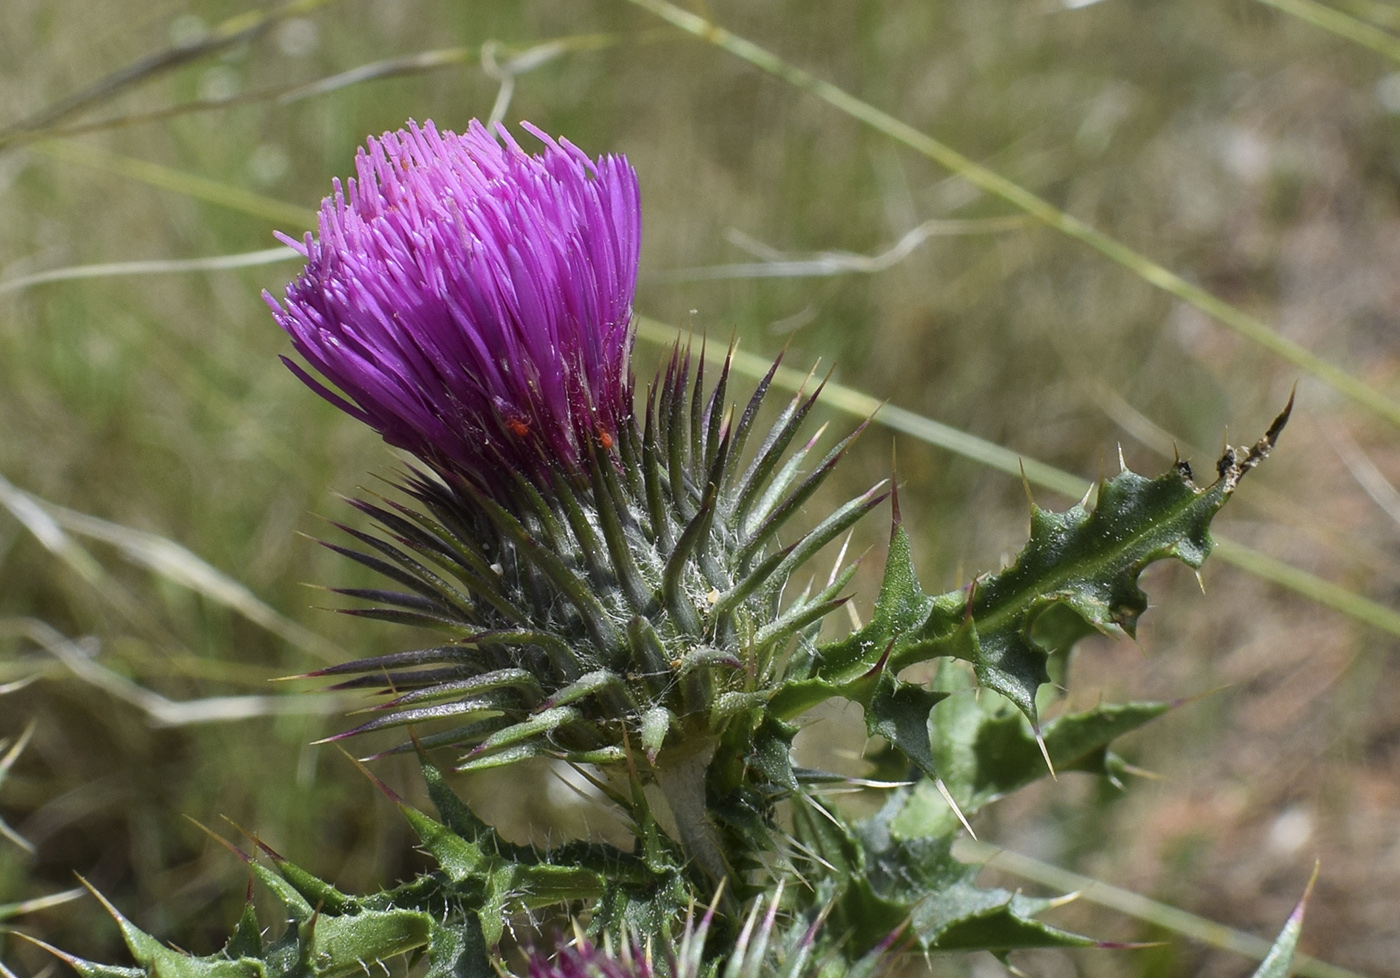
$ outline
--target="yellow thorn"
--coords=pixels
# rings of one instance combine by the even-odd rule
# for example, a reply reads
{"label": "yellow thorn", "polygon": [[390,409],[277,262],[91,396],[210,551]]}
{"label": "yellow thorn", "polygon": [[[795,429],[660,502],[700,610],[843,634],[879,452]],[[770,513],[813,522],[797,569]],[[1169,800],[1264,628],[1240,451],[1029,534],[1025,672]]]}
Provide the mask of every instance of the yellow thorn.
{"label": "yellow thorn", "polygon": [[1032,493],[1032,489],[1027,476],[1023,459],[1018,459],[1022,484],[1030,509],[1032,513],[1036,512],[1037,506]]}

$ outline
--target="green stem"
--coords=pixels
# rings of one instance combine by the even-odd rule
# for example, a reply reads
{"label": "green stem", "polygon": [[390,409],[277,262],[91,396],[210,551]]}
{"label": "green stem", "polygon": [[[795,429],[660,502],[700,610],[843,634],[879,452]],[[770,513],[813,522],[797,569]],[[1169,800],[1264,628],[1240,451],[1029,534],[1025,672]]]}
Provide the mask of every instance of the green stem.
{"label": "green stem", "polygon": [[716,752],[717,743],[711,738],[691,738],[658,756],[654,771],[657,784],[665,798],[675,822],[677,838],[686,854],[716,883],[733,875],[708,812],[705,782],[710,763]]}

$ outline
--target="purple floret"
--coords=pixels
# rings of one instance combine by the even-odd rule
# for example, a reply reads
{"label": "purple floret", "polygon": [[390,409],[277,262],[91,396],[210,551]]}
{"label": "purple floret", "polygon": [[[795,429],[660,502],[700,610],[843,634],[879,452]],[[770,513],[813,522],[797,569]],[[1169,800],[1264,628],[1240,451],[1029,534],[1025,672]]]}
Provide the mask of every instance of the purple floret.
{"label": "purple floret", "polygon": [[488,491],[503,484],[503,467],[515,468],[536,480],[547,479],[550,462],[573,474],[581,472],[590,441],[609,449],[634,409],[630,362],[632,305],[640,246],[639,192],[635,172],[621,155],[590,160],[580,149],[525,125],[545,146],[540,156],[526,153],[500,125],[494,135],[474,119],[465,134],[439,133],[431,122],[372,138],[356,158],[356,175],[322,202],[317,236],[283,240],[306,256],[307,265],[280,303],[264,295],[299,355],[337,390],[331,390],[290,359],[287,364],[311,389],[447,476],[462,476]]}
{"label": "purple floret", "polygon": [[628,948],[628,952],[619,956],[608,953],[586,941],[581,941],[575,945],[562,949],[554,958],[532,954],[529,960],[527,978],[653,978],[654,973],[642,951]]}

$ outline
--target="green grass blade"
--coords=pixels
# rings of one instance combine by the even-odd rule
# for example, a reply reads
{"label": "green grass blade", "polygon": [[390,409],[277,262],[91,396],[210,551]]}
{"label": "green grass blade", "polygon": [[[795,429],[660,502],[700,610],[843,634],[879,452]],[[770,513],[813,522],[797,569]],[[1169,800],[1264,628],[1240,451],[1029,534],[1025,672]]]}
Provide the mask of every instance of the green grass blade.
{"label": "green grass blade", "polygon": [[1217,535],[1215,555],[1257,577],[1288,589],[1355,619],[1392,634],[1400,635],[1400,613],[1389,607],[1370,600],[1347,589],[1271,556],[1248,548]]}
{"label": "green grass blade", "polygon": [[674,25],[819,98],[857,120],[952,171],[969,182],[1118,263],[1152,285],[1185,302],[1314,377],[1400,428],[1400,404],[1336,365],[1275,332],[1272,328],[1113,238],[1061,210],[1016,183],[975,162],[950,147],[838,87],[784,61],[775,54],[665,0],[630,0]]}
{"label": "green grass blade", "polygon": [[42,154],[52,158],[110,172],[162,189],[168,190],[265,220],[291,232],[315,227],[317,214],[314,210],[264,196],[245,189],[148,161],[123,156],[81,144],[55,141],[41,141],[28,147],[29,151]]}
{"label": "green grass blade", "polygon": [[1376,52],[1396,62],[1400,62],[1400,39],[1382,29],[1334,8],[1312,0],[1258,0],[1263,3],[1319,28]]}
{"label": "green grass blade", "polygon": [[69,266],[0,281],[0,294],[21,290],[45,283],[96,278],[209,271],[229,270],[293,260],[303,260],[300,254],[285,245],[273,248],[244,253],[192,259],[138,261]]}
{"label": "green grass blade", "polygon": [[333,0],[287,0],[278,6],[268,9],[247,11],[224,20],[202,37],[188,43],[175,45],[144,56],[0,132],[0,148],[21,135],[43,130],[92,106],[109,100],[131,86],[150,80],[186,64],[217,54],[231,46],[265,32],[283,19],[307,14]]}

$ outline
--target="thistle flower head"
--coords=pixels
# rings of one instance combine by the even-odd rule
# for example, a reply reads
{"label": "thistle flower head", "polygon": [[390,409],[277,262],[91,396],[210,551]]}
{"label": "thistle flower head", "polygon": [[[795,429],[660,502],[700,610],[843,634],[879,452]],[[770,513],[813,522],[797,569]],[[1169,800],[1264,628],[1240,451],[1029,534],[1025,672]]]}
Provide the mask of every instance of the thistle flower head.
{"label": "thistle flower head", "polygon": [[630,325],[641,234],[636,174],[620,155],[591,160],[580,149],[525,125],[545,146],[542,155],[530,155],[499,125],[494,134],[475,120],[464,135],[438,131],[431,122],[371,138],[356,158],[356,175],[322,202],[318,235],[286,241],[307,257],[306,269],[287,289],[283,303],[264,296],[298,352],[339,394],[290,360],[287,365],[321,396],[381,433],[388,443],[411,452],[443,475],[463,477],[489,492],[499,487],[503,471],[522,471],[539,481],[551,463],[576,476],[593,442],[609,448],[631,415]]}
{"label": "thistle flower head", "polygon": [[349,687],[383,687],[379,715],[341,736],[426,723],[440,729],[413,737],[415,746],[463,748],[458,768],[479,768],[549,753],[575,762],[635,767],[634,744],[676,818],[677,843],[714,881],[732,875],[705,811],[707,771],[721,744],[740,760],[722,765],[737,811],[763,812],[797,783],[784,754],[795,729],[765,714],[766,704],[789,679],[807,679],[815,637],[825,617],[843,605],[855,567],[839,564],[822,587],[788,595],[787,578],[883,499],[879,486],[839,507],[806,532],[788,536],[788,523],[821,486],[855,435],[816,458],[817,439],[794,443],[820,392],[801,389],[765,432],[758,421],[777,363],[738,414],[727,403],[729,363],[708,388],[702,364],[680,348],[635,411],[629,362],[631,305],[639,243],[636,177],[621,157],[591,159],[533,129],[547,149],[537,157],[474,122],[464,137],[416,126],[372,140],[357,160],[357,175],[323,204],[319,236],[304,239],[307,268],[272,309],[303,358],[341,393],[291,366],[311,388],[427,463],[402,485],[411,502],[354,502],[389,538],[345,528],[365,549],[334,547],[405,589],[343,589],[375,605],[349,612],[444,631],[445,642],[322,669]]}

